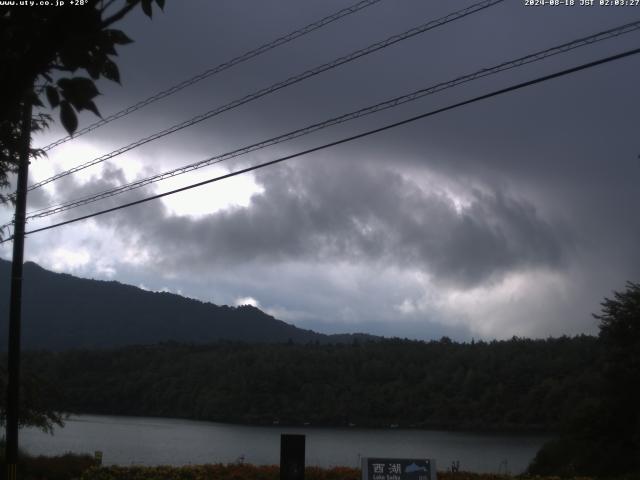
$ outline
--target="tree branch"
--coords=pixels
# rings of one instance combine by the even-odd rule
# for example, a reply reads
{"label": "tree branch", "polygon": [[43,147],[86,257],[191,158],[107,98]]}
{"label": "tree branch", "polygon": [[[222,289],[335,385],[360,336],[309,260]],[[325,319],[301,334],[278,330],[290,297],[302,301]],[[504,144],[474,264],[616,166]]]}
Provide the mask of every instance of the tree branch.
{"label": "tree branch", "polygon": [[136,0],[129,4],[118,11],[111,16],[104,20],[101,24],[102,28],[105,28],[116,22],[126,16],[131,10],[137,6],[140,0]]}
{"label": "tree branch", "polygon": [[117,0],[108,0],[106,3],[101,6],[102,12],[104,12],[114,4]]}

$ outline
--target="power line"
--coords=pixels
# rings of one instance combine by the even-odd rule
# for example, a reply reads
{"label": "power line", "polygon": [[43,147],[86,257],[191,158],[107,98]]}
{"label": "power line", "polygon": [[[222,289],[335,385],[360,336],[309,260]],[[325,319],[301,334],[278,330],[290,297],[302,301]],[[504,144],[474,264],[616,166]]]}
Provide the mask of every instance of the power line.
{"label": "power line", "polygon": [[620,26],[534,53],[484,69],[401,96],[302,128],[248,146],[215,156],[181,167],[132,182],[128,184],[82,198],[32,211],[28,213],[27,219],[42,218],[142,187],[165,179],[170,178],[233,158],[315,132],[319,130],[404,104],[458,85],[534,62],[587,45],[613,38],[640,29],[640,20]]}
{"label": "power line", "polygon": [[[640,53],[640,48],[637,48],[561,71],[501,89],[416,116],[378,128],[299,152],[210,179],[170,191],[155,195],[72,219],[26,232],[27,235],[48,230],[126,208],[201,186],[229,178],[315,152],[366,137],[448,111],[483,100],[494,97],[553,79],[591,68]],[[13,237],[0,241],[2,243],[12,239]]]}
{"label": "power line", "polygon": [[121,118],[150,104],[167,97],[177,92],[234,66],[301,37],[346,16],[359,11],[381,1],[382,0],[363,0],[349,7],[345,8],[270,42],[260,46],[228,61],[220,64],[173,86],[150,97],[83,128],[70,135],[63,137],[41,149],[46,152],[72,139],[85,134],[117,119]]}
{"label": "power line", "polygon": [[279,82],[236,100],[151,135],[80,165],[60,173],[34,184],[29,187],[30,191],[71,174],[105,161],[145,144],[181,130],[272,93],[339,66],[417,35],[467,16],[504,1],[505,0],[484,0],[470,6],[388,38],[326,63]]}

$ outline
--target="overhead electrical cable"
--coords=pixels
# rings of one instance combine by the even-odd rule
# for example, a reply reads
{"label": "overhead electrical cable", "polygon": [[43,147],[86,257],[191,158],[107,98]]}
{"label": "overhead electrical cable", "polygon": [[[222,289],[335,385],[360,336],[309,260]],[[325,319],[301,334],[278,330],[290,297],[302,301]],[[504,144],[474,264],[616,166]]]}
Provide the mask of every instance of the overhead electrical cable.
{"label": "overhead electrical cable", "polygon": [[635,31],[640,30],[640,20],[634,22],[623,25],[534,53],[465,75],[446,82],[442,82],[389,100],[317,123],[247,146],[225,153],[213,156],[203,160],[126,184],[112,189],[78,199],[28,212],[26,219],[42,218],[120,194],[129,191],[166,179],[215,164],[264,148],[309,134],[322,129],[401,105],[438,92],[481,78],[535,62],[558,54],[567,52],[582,46],[589,45]]}
{"label": "overhead electrical cable", "polygon": [[262,89],[202,114],[151,135],[87,162],[31,185],[28,190],[30,191],[71,174],[110,159],[143,145],[228,111],[299,82],[390,46],[397,43],[490,7],[505,0],[484,0],[470,6],[388,38],[316,67]]}
{"label": "overhead electrical cable", "polygon": [[[144,203],[198,187],[253,171],[298,157],[366,137],[429,117],[441,113],[517,90],[604,64],[640,53],[640,48],[637,48],[587,63],[504,88],[438,109],[381,127],[312,148],[223,175],[163,193],[147,197],[142,199],[92,213],[26,232],[27,235],[52,229],[126,208]],[[12,236],[0,242],[1,243],[11,240]]]}
{"label": "overhead electrical cable", "polygon": [[312,32],[346,16],[357,12],[381,1],[382,0],[362,0],[351,6],[340,10],[319,20],[305,26],[247,52],[230,60],[208,69],[163,91],[157,93],[150,97],[100,120],[77,131],[72,135],[66,136],[42,148],[45,152],[72,139],[85,134],[115,120],[125,116],[157,101],[176,93],[181,90],[232,67]]}

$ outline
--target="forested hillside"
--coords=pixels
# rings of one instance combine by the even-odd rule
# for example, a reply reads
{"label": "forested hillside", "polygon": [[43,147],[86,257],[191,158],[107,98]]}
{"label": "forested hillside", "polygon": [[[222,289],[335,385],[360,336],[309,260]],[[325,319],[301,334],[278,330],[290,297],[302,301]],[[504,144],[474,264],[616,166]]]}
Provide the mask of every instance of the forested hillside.
{"label": "forested hillside", "polygon": [[398,340],[344,345],[296,344],[260,345],[221,343],[206,346],[167,344],[151,347],[132,347],[109,351],[84,351],[29,353],[25,359],[25,366],[59,387],[61,395],[52,407],[72,412],[180,417],[237,423],[335,425],[425,427],[472,429],[530,429],[553,430],[587,405],[596,388],[598,355],[596,338],[582,337],[539,340],[514,339],[500,342],[459,344],[446,339],[429,343]]}
{"label": "forested hillside", "polygon": [[[373,338],[368,335],[326,335],[299,328],[279,320],[252,306],[231,307],[204,302],[165,292],[153,292],[117,282],[85,279],[49,271],[30,261],[24,264],[22,343],[24,349],[64,350],[74,348],[111,348],[129,345],[154,344],[165,341],[205,343],[220,340],[251,342],[285,342],[289,340],[305,343],[310,341],[329,342],[350,342],[355,338]],[[0,259],[0,352],[6,348],[10,269],[10,262]]]}

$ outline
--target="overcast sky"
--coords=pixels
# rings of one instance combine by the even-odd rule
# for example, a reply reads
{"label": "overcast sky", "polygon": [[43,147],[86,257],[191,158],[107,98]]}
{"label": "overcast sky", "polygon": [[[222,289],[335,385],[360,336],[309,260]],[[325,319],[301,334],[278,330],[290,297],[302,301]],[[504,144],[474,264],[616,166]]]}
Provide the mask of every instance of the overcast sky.
{"label": "overcast sky", "polygon": [[[160,200],[33,235],[27,238],[25,257],[47,268],[84,277],[115,280],[153,290],[167,290],[218,304],[254,304],[283,321],[325,333],[358,332],[424,339],[447,335],[459,340],[596,333],[599,302],[630,280],[640,281],[640,149],[638,113],[640,109],[640,58],[633,57],[444,113],[412,124]],[[30,210],[73,199],[231,150],[486,67],[638,19],[640,7],[528,7],[520,0],[508,0],[277,92],[30,193]],[[122,86],[100,82],[99,110],[106,115],[355,2],[349,1],[172,0],[150,20],[138,11],[120,25],[136,42],[118,49]],[[472,4],[468,1],[383,0],[377,4],[52,150],[47,158],[32,162],[30,180],[36,181],[365,46]],[[417,101],[146,187],[130,194],[30,223],[28,230],[313,147],[535,77],[640,46],[640,33],[636,32],[442,92]],[[33,142],[41,147],[64,134],[56,125]],[[0,254],[10,259],[10,245],[4,244]],[[81,116],[81,127],[95,120],[89,115]]]}

